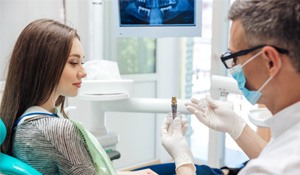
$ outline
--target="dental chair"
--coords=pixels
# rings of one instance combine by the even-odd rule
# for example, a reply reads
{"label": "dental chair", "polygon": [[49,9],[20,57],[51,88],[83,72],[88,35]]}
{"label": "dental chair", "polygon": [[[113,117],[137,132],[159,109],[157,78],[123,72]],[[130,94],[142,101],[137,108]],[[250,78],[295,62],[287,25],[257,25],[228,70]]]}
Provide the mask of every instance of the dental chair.
{"label": "dental chair", "polygon": [[[6,154],[3,154],[1,151],[0,156],[0,174],[11,175],[42,175],[42,174],[29,165],[13,157]],[[1,118],[0,121],[0,146],[4,141],[7,133],[6,128]]]}

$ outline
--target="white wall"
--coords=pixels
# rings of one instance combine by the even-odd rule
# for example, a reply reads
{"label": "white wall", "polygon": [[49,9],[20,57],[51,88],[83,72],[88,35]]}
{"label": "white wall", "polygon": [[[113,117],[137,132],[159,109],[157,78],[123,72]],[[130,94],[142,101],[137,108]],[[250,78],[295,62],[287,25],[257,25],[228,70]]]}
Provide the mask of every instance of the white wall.
{"label": "white wall", "polygon": [[1,57],[0,62],[0,80],[4,80],[7,63],[7,61],[11,53],[16,40],[20,33],[27,24],[32,21],[39,18],[51,18],[59,20],[62,20],[61,11],[63,5],[61,0],[0,0],[0,14],[1,18],[0,23],[1,28],[0,32],[0,53]]}

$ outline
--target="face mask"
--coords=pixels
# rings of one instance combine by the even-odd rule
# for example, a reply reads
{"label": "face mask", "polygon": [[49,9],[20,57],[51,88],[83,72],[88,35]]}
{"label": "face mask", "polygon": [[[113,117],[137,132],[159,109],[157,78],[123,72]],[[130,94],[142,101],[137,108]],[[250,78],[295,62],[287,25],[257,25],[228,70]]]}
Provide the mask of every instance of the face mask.
{"label": "face mask", "polygon": [[245,87],[246,83],[246,79],[243,71],[242,68],[244,66],[258,56],[261,52],[258,53],[249,59],[242,65],[239,64],[230,69],[230,72],[234,79],[237,81],[239,89],[240,89],[245,97],[252,105],[256,104],[259,99],[262,95],[261,91],[269,82],[273,77],[272,76],[268,78],[264,84],[256,91],[251,91],[249,90]]}

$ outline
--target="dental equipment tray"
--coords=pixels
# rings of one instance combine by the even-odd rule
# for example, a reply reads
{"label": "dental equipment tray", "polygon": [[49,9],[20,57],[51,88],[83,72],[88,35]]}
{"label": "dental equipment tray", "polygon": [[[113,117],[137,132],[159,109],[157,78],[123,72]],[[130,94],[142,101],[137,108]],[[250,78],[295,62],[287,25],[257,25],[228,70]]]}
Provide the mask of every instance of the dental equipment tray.
{"label": "dental equipment tray", "polygon": [[81,87],[79,90],[79,94],[92,95],[96,95],[115,94],[123,93],[130,94],[131,91],[132,93],[133,85],[133,80],[129,79],[117,79],[115,80],[83,80],[82,83]]}

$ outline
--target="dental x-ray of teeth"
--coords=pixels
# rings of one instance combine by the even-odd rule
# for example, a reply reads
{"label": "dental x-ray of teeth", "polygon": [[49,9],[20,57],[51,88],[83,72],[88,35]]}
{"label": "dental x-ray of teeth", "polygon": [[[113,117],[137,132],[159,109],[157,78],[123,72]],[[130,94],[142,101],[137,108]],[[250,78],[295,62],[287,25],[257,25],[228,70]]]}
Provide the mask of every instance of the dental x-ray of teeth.
{"label": "dental x-ray of teeth", "polygon": [[171,26],[191,26],[195,25],[195,12],[196,14],[195,5],[195,0],[119,0],[120,14],[121,19],[120,24],[122,26],[141,26],[145,25],[158,26],[166,25]]}

